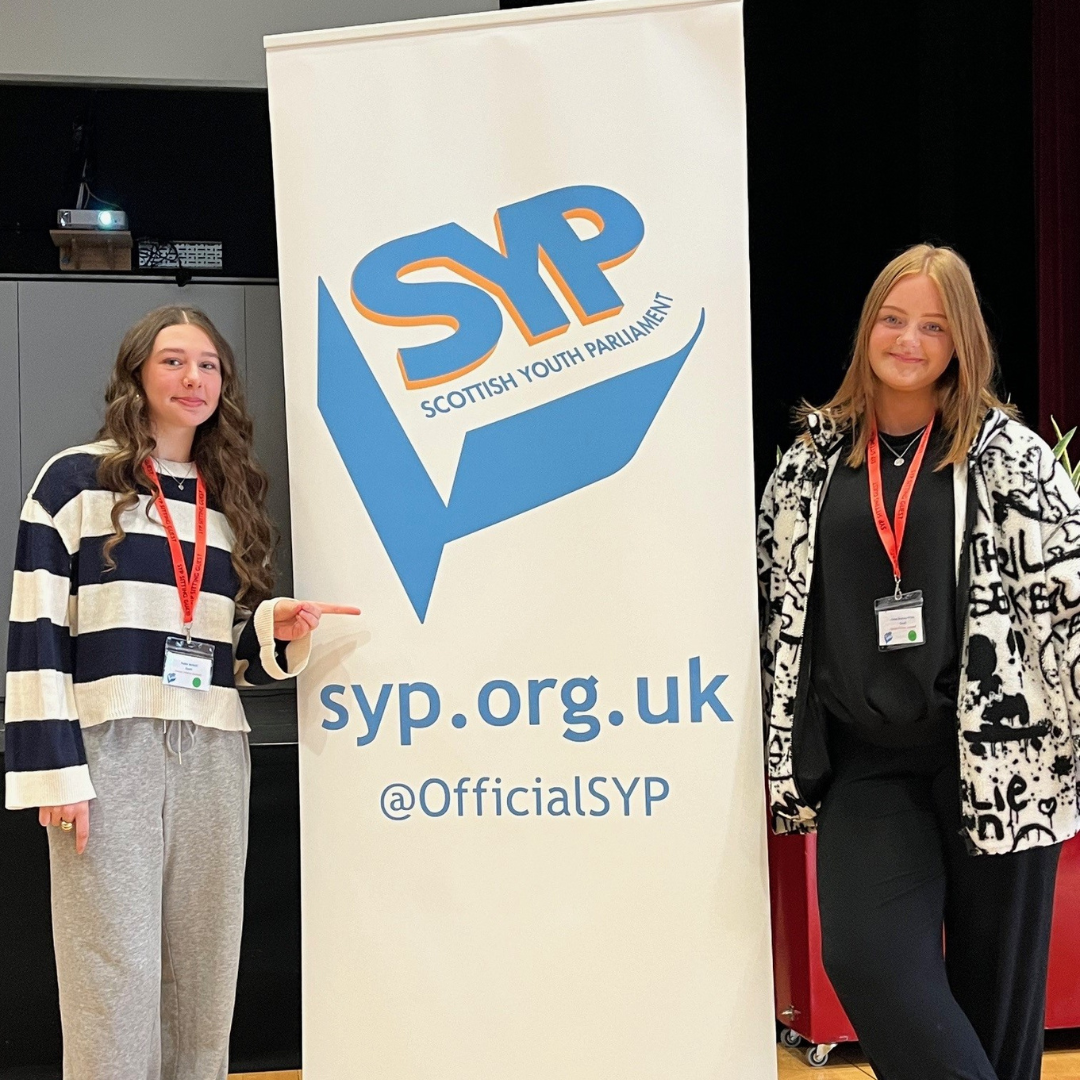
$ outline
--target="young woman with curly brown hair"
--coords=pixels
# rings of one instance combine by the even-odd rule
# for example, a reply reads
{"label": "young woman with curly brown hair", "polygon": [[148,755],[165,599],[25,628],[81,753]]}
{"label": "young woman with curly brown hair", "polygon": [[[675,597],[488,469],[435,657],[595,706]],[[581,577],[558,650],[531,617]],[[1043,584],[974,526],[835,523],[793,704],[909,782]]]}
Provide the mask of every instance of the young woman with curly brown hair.
{"label": "young woman with curly brown hair", "polygon": [[359,614],[356,608],[272,597],[273,528],[263,506],[269,481],[252,454],[252,432],[230,347],[206,315],[194,308],[167,307],[151,312],[126,332],[108,388],[105,423],[95,443],[68,449],[45,464],[27,500],[20,521],[10,627],[6,705],[6,802],[9,809],[37,807],[41,824],[49,828],[54,936],[64,1037],[64,1080],[225,1080],[240,942],[250,766],[244,713],[236,687],[291,677],[306,664],[312,631],[325,613]]}

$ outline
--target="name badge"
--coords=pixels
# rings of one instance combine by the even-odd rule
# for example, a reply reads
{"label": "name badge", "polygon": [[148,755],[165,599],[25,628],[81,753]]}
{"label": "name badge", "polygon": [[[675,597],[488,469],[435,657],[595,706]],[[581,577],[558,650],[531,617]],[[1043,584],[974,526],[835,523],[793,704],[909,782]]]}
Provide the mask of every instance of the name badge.
{"label": "name badge", "polygon": [[888,651],[918,646],[925,644],[923,616],[923,595],[921,589],[899,595],[881,598],[874,601],[879,651]]}
{"label": "name badge", "polygon": [[163,682],[167,685],[207,692],[211,686],[213,667],[214,645],[198,641],[188,641],[180,637],[170,637],[166,639]]}

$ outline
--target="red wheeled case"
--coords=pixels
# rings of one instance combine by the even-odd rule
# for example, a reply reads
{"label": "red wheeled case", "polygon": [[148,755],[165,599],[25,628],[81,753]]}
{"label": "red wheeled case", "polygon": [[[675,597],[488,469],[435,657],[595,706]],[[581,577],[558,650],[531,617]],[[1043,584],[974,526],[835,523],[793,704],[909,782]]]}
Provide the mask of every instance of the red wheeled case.
{"label": "red wheeled case", "polygon": [[824,1066],[835,1044],[856,1040],[856,1036],[823,967],[816,876],[816,837],[812,835],[774,835],[769,833],[769,854],[776,1016],[783,1026],[781,1041],[790,1048],[808,1042],[807,1062],[815,1066]]}
{"label": "red wheeled case", "polygon": [[[807,1060],[810,1065],[824,1066],[834,1046],[857,1038],[823,968],[816,882],[816,838],[812,835],[769,836],[769,851],[776,1016],[783,1026],[781,1041],[790,1048],[808,1042]],[[1063,846],[1056,890],[1049,965],[1046,1026],[1050,1029],[1080,1027],[1080,835]]]}
{"label": "red wheeled case", "polygon": [[1047,1000],[1046,1027],[1052,1029],[1080,1027],[1080,835],[1063,844],[1056,887],[1054,916],[1052,926]]}

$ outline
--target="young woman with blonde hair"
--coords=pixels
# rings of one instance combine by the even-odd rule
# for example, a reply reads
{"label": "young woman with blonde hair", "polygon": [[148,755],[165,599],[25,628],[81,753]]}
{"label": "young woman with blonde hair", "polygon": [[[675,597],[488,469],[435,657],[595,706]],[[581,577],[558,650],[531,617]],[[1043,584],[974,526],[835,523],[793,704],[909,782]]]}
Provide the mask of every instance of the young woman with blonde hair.
{"label": "young woman with blonde hair", "polygon": [[763,498],[758,537],[763,610],[763,667],[771,813],[776,832],[818,832],[818,885],[825,966],[876,1073],[883,1080],[1036,1080],[1040,1073],[1049,933],[1060,843],[1080,830],[1076,747],[1080,734],[1080,499],[1050,450],[994,392],[995,361],[968,267],[952,250],[920,244],[886,265],[866,297],[848,372],[831,402],[801,411],[803,433],[779,463]]}
{"label": "young woman with blonde hair", "polygon": [[325,613],[359,614],[356,608],[272,597],[273,530],[264,506],[268,480],[252,454],[252,434],[231,349],[206,315],[194,308],[167,307],[151,312],[126,332],[108,388],[105,423],[95,443],[66,450],[45,464],[26,502],[20,523],[10,625],[6,703],[6,804],[11,809],[35,807],[49,832],[54,936],[64,1040],[64,1080],[225,1080],[240,942],[250,769],[244,712],[235,687],[291,677],[306,664],[312,631]]}

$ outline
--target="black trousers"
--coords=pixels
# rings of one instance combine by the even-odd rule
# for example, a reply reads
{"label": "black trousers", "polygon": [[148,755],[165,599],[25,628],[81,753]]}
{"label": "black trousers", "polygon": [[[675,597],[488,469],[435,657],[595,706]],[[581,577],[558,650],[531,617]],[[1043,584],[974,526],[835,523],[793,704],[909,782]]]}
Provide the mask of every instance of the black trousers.
{"label": "black trousers", "polygon": [[954,745],[900,750],[869,746],[847,736],[829,740],[834,774],[820,810],[817,867],[825,968],[880,1080],[1038,1080],[1041,1071],[1050,926],[1060,845],[1005,855],[969,855],[960,834],[958,754]]}

